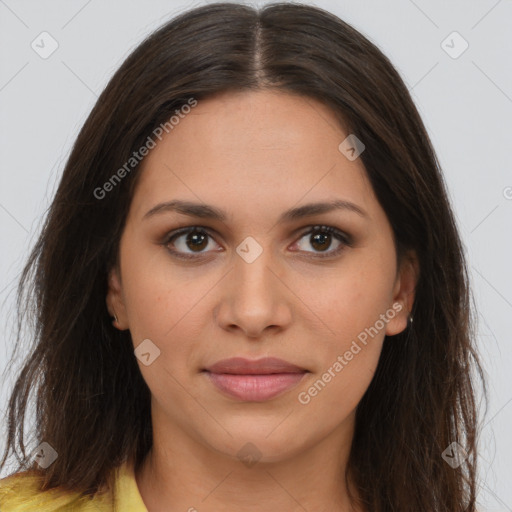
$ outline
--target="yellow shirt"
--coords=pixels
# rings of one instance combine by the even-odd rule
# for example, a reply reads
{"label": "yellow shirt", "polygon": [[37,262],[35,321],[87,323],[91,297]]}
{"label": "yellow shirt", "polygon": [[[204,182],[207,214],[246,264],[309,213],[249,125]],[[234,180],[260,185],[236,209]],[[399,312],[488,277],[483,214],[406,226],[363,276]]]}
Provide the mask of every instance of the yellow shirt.
{"label": "yellow shirt", "polygon": [[93,499],[80,497],[78,493],[73,493],[59,489],[54,489],[40,493],[37,489],[37,483],[40,477],[20,472],[0,480],[0,512],[7,512],[148,512],[143,501],[138,489],[132,465],[126,462],[116,470],[115,482],[118,499],[117,507],[113,511],[110,504],[104,495],[96,495]]}

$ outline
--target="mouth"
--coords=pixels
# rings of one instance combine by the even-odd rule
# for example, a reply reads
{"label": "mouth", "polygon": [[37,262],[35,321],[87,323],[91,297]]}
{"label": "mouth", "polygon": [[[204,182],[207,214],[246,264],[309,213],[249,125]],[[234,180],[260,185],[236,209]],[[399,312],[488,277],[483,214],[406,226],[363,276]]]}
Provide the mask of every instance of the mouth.
{"label": "mouth", "polygon": [[309,371],[281,359],[273,358],[266,358],[258,360],[250,360],[239,357],[220,361],[203,370],[213,385],[224,395],[244,401],[265,401],[280,395],[296,386]]}

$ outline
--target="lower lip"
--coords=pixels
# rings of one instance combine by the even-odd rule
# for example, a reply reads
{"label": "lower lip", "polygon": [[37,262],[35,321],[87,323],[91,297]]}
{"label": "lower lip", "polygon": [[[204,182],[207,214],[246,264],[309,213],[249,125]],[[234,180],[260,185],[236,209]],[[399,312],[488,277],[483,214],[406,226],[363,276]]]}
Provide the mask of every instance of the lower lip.
{"label": "lower lip", "polygon": [[212,383],[221,391],[232,397],[242,400],[249,401],[265,401],[277,396],[297,385],[307,372],[255,375],[221,374],[206,372]]}

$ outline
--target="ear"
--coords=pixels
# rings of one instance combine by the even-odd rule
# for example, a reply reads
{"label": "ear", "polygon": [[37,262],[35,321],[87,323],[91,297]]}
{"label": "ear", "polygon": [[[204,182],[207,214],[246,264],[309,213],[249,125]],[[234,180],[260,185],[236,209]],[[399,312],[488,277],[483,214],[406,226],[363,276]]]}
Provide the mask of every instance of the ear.
{"label": "ear", "polygon": [[415,292],[419,274],[419,263],[415,251],[408,251],[405,256],[398,272],[393,292],[393,310],[398,312],[386,325],[386,335],[390,336],[398,334],[407,328],[409,315],[413,307],[415,296]]}
{"label": "ear", "polygon": [[128,329],[128,326],[126,310],[119,271],[117,266],[111,269],[108,276],[108,289],[106,299],[107,308],[109,313],[112,317],[117,317],[117,321],[113,320],[113,325],[120,330],[124,330]]}

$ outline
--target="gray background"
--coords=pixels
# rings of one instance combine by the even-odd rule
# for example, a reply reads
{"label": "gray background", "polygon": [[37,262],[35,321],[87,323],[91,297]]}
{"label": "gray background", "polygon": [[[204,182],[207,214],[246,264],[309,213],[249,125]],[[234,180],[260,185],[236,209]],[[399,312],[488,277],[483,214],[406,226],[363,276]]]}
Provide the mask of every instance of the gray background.
{"label": "gray background", "polygon": [[[512,174],[510,154],[512,130],[512,0],[453,1],[397,0],[388,3],[377,0],[355,2],[327,0],[308,3],[330,10],[362,32],[389,57],[407,83],[431,137],[444,172],[460,230],[468,254],[474,294],[479,311],[479,348],[488,377],[490,400],[481,440],[481,511],[512,511],[512,388],[511,384],[512,348],[509,335],[512,329],[512,240]],[[37,234],[77,132],[115,69],[148,33],[182,10],[210,2],[158,1],[42,1],[0,0],[0,177],[0,238],[3,246],[0,255],[0,372],[6,372],[1,381],[0,405],[4,411],[17,367],[6,367],[13,341],[14,291],[17,277]],[[50,50],[52,42],[43,32],[49,32],[59,48],[45,60],[31,46],[33,40],[39,52]],[[446,52],[459,53],[464,42],[451,35],[456,30],[470,46],[455,59]]]}

